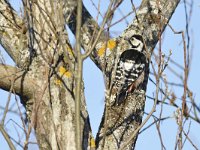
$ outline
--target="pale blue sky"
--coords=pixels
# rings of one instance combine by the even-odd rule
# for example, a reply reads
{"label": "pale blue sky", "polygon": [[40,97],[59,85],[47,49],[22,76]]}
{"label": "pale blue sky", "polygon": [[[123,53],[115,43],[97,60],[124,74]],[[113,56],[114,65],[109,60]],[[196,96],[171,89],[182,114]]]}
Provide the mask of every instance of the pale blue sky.
{"label": "pale blue sky", "polygon": [[[83,72],[85,84],[85,94],[87,102],[87,107],[89,112],[92,129],[94,135],[97,133],[99,124],[102,116],[104,104],[104,86],[102,74],[99,69],[95,66],[91,60],[87,59],[84,63],[84,72]],[[199,89],[200,80],[198,79],[200,72],[198,58],[200,55],[200,23],[199,19],[200,9],[200,1],[195,0],[193,6],[193,11],[189,29],[190,33],[191,41],[191,45],[193,45],[193,56],[189,78],[188,84],[190,89],[194,93],[197,104],[200,104],[199,99],[200,98]],[[161,123],[161,131],[164,143],[167,149],[168,150],[174,149],[175,142],[177,130],[177,125],[173,115],[176,109],[169,106],[165,106],[163,112],[163,117],[168,116],[173,117]],[[167,27],[164,34],[165,39],[162,48],[163,52],[165,52],[168,56],[170,48],[172,50],[172,54],[171,58],[181,64],[183,64],[183,46],[181,42],[181,35],[174,35],[172,31]],[[153,126],[138,136],[136,147],[137,150],[152,149],[157,150],[161,149],[159,138],[155,126]],[[170,19],[170,24],[178,31],[185,30],[185,21],[184,6],[182,2],[176,10],[171,20]],[[192,122],[189,136],[200,150],[200,125],[194,122]],[[112,36],[117,36],[126,28],[127,24],[125,21],[123,23],[119,23],[111,29]],[[16,130],[17,126],[12,122],[14,121],[9,121],[6,126],[6,129],[16,140],[18,136]],[[172,82],[181,83],[181,81],[174,76],[167,68],[165,71],[168,81]],[[120,8],[124,15],[130,12],[131,8],[130,1],[125,2]],[[93,15],[96,19],[96,10],[92,5],[90,0],[83,0],[89,10]],[[181,98],[183,92],[183,88],[169,86],[169,89],[173,91],[177,94],[178,98]],[[1,90],[0,89],[1,102],[0,106],[4,106],[9,94]],[[0,133],[0,149],[6,150],[10,149]],[[149,82],[147,91],[147,95],[152,96],[155,91],[155,86],[153,86],[151,82]],[[153,103],[151,100],[147,99],[146,102],[145,112],[149,112],[151,110]],[[7,122],[11,118],[20,124],[21,124],[20,119],[17,115],[9,114],[7,118]],[[101,5],[101,11],[104,16],[108,0],[104,0]],[[7,64],[12,64],[11,60],[7,57],[0,46],[1,51],[5,59]],[[190,150],[194,149],[187,141],[184,150]],[[122,17],[118,11],[117,14],[114,18],[114,20],[117,20]],[[179,69],[172,65],[172,67],[180,73],[180,75],[183,75],[183,71]],[[132,15],[127,18],[127,22],[131,22],[134,16]],[[160,113],[160,107],[158,104],[156,113],[154,114],[157,115]],[[18,1],[13,0],[11,1],[15,3],[13,6],[18,7]],[[72,43],[74,42],[73,35],[70,34],[71,39]],[[154,119],[150,119],[147,124],[147,125],[151,123]],[[12,99],[12,104],[16,102],[13,97]],[[97,4],[98,0],[92,0]],[[35,149],[35,147],[30,147],[30,149]],[[18,145],[17,149],[21,149]],[[153,79],[152,74],[150,77]],[[138,7],[139,3],[138,1],[137,5]],[[0,109],[0,114],[2,111]],[[146,116],[144,114],[144,119]],[[98,22],[101,23],[101,20]],[[20,142],[23,144],[23,141]]]}

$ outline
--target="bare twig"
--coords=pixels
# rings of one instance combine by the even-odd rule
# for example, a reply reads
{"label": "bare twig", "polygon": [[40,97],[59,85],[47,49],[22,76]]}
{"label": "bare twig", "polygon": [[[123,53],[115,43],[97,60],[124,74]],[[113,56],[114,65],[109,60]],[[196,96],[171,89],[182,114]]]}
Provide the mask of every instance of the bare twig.
{"label": "bare twig", "polygon": [[81,56],[81,29],[82,11],[82,0],[77,0],[77,14],[76,35],[76,51],[77,55],[76,78],[76,82],[75,99],[75,122],[76,128],[75,126],[76,134],[76,146],[77,150],[81,150],[82,149],[81,146],[82,142],[81,141],[81,121],[80,112],[81,98],[81,94],[82,76],[82,72],[83,60]]}
{"label": "bare twig", "polygon": [[111,9],[113,4],[115,0],[112,0],[109,5],[108,7],[108,11],[107,11],[102,24],[96,37],[95,36],[95,41],[93,42],[91,41],[88,51],[85,52],[82,56],[83,59],[86,59],[94,49],[101,35],[104,30],[104,27],[111,14]]}
{"label": "bare twig", "polygon": [[14,79],[14,75],[13,78],[11,81],[11,85],[9,93],[8,98],[4,111],[3,117],[1,121],[1,124],[4,125],[4,120],[5,122],[6,115],[9,110],[9,106],[11,98],[11,94],[13,94],[11,92],[13,91]]}
{"label": "bare twig", "polygon": [[187,133],[186,134],[184,130],[183,129],[183,133],[185,136],[195,149],[195,150],[199,150],[199,148],[197,148],[197,147],[189,137]]}
{"label": "bare twig", "polygon": [[7,142],[11,150],[15,150],[15,148],[11,140],[10,139],[9,135],[7,133],[4,129],[2,125],[0,123],[0,130],[2,134]]}
{"label": "bare twig", "polygon": [[[165,118],[161,118],[157,119],[159,118],[155,119],[154,120],[154,121],[148,125],[148,126],[144,128],[139,132],[140,134],[147,130],[148,129],[152,126],[159,121],[161,121],[159,122],[172,118],[170,117],[163,117]],[[154,118],[156,118],[155,115]],[[153,115],[152,114],[152,116],[153,116]]]}

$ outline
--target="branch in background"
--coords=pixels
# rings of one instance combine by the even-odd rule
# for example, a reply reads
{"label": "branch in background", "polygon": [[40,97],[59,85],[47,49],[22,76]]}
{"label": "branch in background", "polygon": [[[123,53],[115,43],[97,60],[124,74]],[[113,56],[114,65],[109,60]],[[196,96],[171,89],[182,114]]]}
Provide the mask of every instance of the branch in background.
{"label": "branch in background", "polygon": [[20,57],[21,54],[26,54],[28,51],[27,43],[27,39],[26,35],[27,29],[25,24],[22,18],[20,18],[10,5],[8,1],[0,0],[0,43],[4,48],[6,51],[17,65],[18,66],[23,66],[26,60],[22,60]]}
{"label": "branch in background", "polygon": [[76,70],[76,76],[75,80],[76,84],[75,97],[75,127],[76,133],[75,131],[76,136],[75,140],[76,142],[76,146],[77,150],[80,150],[81,148],[81,128],[81,95],[82,83],[83,65],[83,61],[81,53],[81,31],[82,13],[82,2],[81,0],[77,0],[77,13],[76,22],[77,20],[76,29],[76,51],[77,57]]}
{"label": "branch in background", "polygon": [[11,150],[15,150],[15,147],[10,139],[9,135],[7,133],[4,129],[2,125],[0,125],[0,130],[2,134],[7,142]]}
{"label": "branch in background", "polygon": [[33,96],[34,92],[35,84],[34,86],[34,81],[31,80],[27,77],[23,75],[23,72],[18,69],[18,68],[7,65],[0,64],[0,88],[6,91],[9,91],[12,83],[13,78],[14,80],[13,90],[16,91],[14,92],[20,96],[27,98],[31,98]]}
{"label": "branch in background", "polygon": [[[92,46],[89,45],[94,43],[93,42],[97,39],[98,34],[97,34],[100,30],[100,26],[99,28],[98,24],[93,18],[87,10],[83,4],[82,13],[82,36],[81,43],[83,48],[86,52],[90,50]],[[76,28],[76,14],[77,16],[75,9],[76,11],[76,4],[74,1],[70,0],[68,1],[68,5],[70,6],[70,11],[65,11],[66,21],[67,22],[69,27],[74,34],[76,33],[75,26]],[[101,67],[103,62],[99,61],[97,61],[98,59],[97,49],[93,51],[90,56],[91,58],[100,69]],[[98,43],[102,43],[102,44],[108,40],[109,39],[108,34],[107,36],[105,32],[103,32],[99,35],[98,40],[98,42],[96,42],[96,45],[98,45]]]}

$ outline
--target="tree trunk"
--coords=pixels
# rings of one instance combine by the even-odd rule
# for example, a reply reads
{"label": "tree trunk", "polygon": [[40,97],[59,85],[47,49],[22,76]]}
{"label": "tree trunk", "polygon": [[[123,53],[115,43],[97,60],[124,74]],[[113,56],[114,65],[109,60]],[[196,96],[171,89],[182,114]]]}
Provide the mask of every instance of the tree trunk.
{"label": "tree trunk", "polygon": [[[106,93],[109,93],[111,96],[115,94],[112,90],[110,92],[111,83],[115,77],[115,70],[113,66],[116,66],[117,58],[119,58],[120,54],[127,49],[131,47],[130,46],[126,39],[136,34],[142,36],[145,42],[146,48],[146,57],[150,59],[150,57],[156,44],[158,41],[162,32],[165,28],[180,0],[174,1],[168,1],[160,0],[159,2],[155,0],[144,0],[140,6],[139,10],[137,12],[136,17],[133,21],[122,34],[118,37],[114,39],[110,39],[103,33],[101,34],[94,50],[91,55],[91,58],[102,71],[106,82]],[[139,88],[132,93],[128,95],[127,99],[122,105],[118,106],[113,106],[110,102],[110,98],[105,98],[105,109],[101,124],[100,123],[99,131],[96,138],[96,143],[97,149],[119,149],[123,147],[123,149],[134,149],[141,123],[144,111],[145,102],[146,94],[146,88],[148,79],[149,71],[149,67],[148,64],[145,70],[144,81],[140,84]],[[84,40],[83,38],[82,44],[85,50],[89,50],[89,41],[84,39],[92,39],[92,36],[96,36],[101,27],[98,27],[95,22],[87,11],[83,11],[84,13],[84,22],[82,26],[83,34]],[[74,27],[75,22],[72,16],[69,25],[70,29],[75,32]],[[133,131],[137,131],[133,138],[130,136],[135,132]]]}
{"label": "tree trunk", "polygon": [[[75,138],[75,90],[76,86],[75,79],[76,75],[75,73],[77,60],[76,57],[77,52],[73,50],[69,43],[68,36],[66,32],[65,25],[67,23],[75,35],[76,19],[76,1],[50,1],[46,0],[28,1],[24,1],[24,18],[21,18],[16,14],[7,1],[0,0],[0,43],[15,62],[18,68],[2,65],[0,67],[2,73],[0,76],[14,75],[15,81],[14,89],[21,98],[26,108],[28,117],[30,122],[29,127],[35,129],[37,139],[40,149],[51,149],[55,150],[60,149],[76,149]],[[115,69],[116,63],[121,53],[130,47],[126,39],[136,34],[142,36],[145,42],[146,52],[146,57],[150,60],[151,53],[178,4],[180,0],[170,1],[143,0],[134,20],[120,36],[114,39],[110,39],[103,31],[104,26],[99,27],[95,21],[83,6],[83,14],[81,43],[86,52],[85,58],[89,53],[91,58],[97,66],[103,72],[106,83],[106,92],[111,95],[114,94],[111,88],[111,84],[115,76]],[[129,94],[125,102],[120,105],[111,105],[109,96],[105,98],[105,110],[96,139],[96,149],[134,149],[141,123],[144,111],[146,89],[149,72],[149,65],[145,69],[144,80],[136,90]],[[87,109],[84,94],[84,85],[82,82],[81,95],[81,127],[82,149],[87,149],[94,148]],[[2,88],[9,91],[9,83],[5,80],[0,82]],[[112,17],[109,9],[104,19],[103,24],[109,21]],[[135,136],[131,138],[132,132],[136,132]],[[112,9],[115,3],[109,6]],[[30,132],[25,136],[29,137]],[[13,70],[16,70],[16,75]]]}

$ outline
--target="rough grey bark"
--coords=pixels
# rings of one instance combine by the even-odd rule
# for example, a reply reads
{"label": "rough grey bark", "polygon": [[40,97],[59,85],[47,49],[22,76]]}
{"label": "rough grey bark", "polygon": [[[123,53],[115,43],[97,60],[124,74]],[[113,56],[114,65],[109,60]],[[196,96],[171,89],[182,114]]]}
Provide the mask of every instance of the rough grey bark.
{"label": "rough grey bark", "polygon": [[15,93],[24,97],[28,98],[32,97],[33,94],[35,90],[34,87],[35,87],[34,82],[34,80],[31,80],[23,76],[23,72],[19,69],[18,68],[6,65],[0,64],[0,81],[1,89],[6,90],[4,91],[9,91],[11,87],[11,83],[14,82],[13,87],[13,88],[15,91]]}
{"label": "rough grey bark", "polygon": [[[21,71],[25,79],[23,85],[32,87],[30,89],[35,89],[30,97],[22,97],[22,100],[25,105],[30,123],[29,125],[35,129],[37,139],[40,149],[72,149],[70,150],[76,149],[75,144],[75,99],[74,94],[75,90],[74,77],[75,52],[73,52],[68,40],[68,36],[65,30],[65,25],[63,13],[63,9],[67,5],[63,2],[55,2],[46,0],[30,1],[24,1],[24,18],[19,18],[15,12],[10,12],[11,8],[7,1],[0,0],[0,38],[1,44],[13,59],[19,68],[17,70]],[[81,93],[81,136],[83,137],[82,144],[83,149],[87,149],[90,145],[91,133],[88,114],[86,108],[83,87]],[[18,92],[19,96],[29,94],[28,87],[24,93]],[[30,84],[25,80],[34,81],[34,85]],[[24,28],[18,24],[23,24],[27,30],[19,30]],[[21,87],[16,87],[16,91],[18,89]],[[17,85],[18,81],[13,84]]]}
{"label": "rough grey bark", "polygon": [[[107,34],[102,34],[94,50],[91,55],[92,59],[103,72],[106,83],[107,91],[110,95],[114,94],[112,90],[110,92],[110,82],[114,79],[115,73],[113,66],[115,66],[117,59],[122,52],[130,47],[130,46],[126,39],[127,37],[131,37],[132,35],[137,34],[142,36],[145,42],[146,46],[146,54],[149,59],[154,48],[159,39],[160,34],[162,33],[178,4],[180,0],[172,1],[173,0],[168,1],[160,0],[161,1],[151,0],[144,0],[141,5],[136,15],[137,16],[133,21],[122,34],[118,37],[114,39],[109,40],[109,38],[105,36]],[[97,149],[118,149],[128,140],[130,136],[141,124],[144,111],[145,101],[145,96],[148,77],[148,68],[146,68],[145,75],[145,79],[143,83],[141,83],[137,90],[130,94],[128,96],[126,100],[123,104],[119,106],[115,106],[111,105],[109,97],[105,99],[105,109],[101,124],[100,123],[99,131],[96,138],[96,143]],[[82,44],[86,51],[88,48],[89,42],[92,37],[96,38],[94,33],[100,29],[89,13],[85,9],[83,17],[87,19],[84,19],[82,31],[83,31],[83,39]],[[138,135],[136,134],[135,138],[131,139],[132,143],[131,141],[124,149],[134,149],[136,141]],[[72,31],[75,31],[73,27],[75,23],[72,18],[69,25]]]}
{"label": "rough grey bark", "polygon": [[28,53],[27,36],[26,37],[27,28],[23,19],[19,17],[6,1],[2,0],[0,2],[0,42],[1,44],[16,64],[18,66],[23,66],[24,62],[21,56],[21,55],[25,55],[23,54]]}
{"label": "rough grey bark", "polygon": [[[91,46],[97,37],[100,28],[97,23],[93,18],[83,4],[83,9],[82,14],[83,12],[82,19],[82,39],[81,43],[83,48],[86,52],[91,50]],[[66,17],[66,22],[73,33],[75,34],[76,20],[76,14],[75,10],[76,6],[76,3],[72,3],[74,2],[73,0],[69,0],[68,3],[72,4],[70,5],[71,7],[70,11],[65,11],[67,18]],[[98,58],[98,49],[94,48],[97,50],[92,51],[90,57],[100,69],[104,69],[102,68],[104,65],[100,63],[103,63],[103,61],[99,61]],[[105,42],[109,40],[109,36],[104,32],[102,32],[100,36],[96,45],[97,45],[100,47],[104,44],[105,46]]]}
{"label": "rough grey bark", "polygon": [[[19,82],[21,78],[16,82],[15,87],[18,95],[29,95],[22,98],[25,104],[30,121],[30,125],[35,129],[38,142],[40,149],[75,149],[75,121],[74,117],[75,111],[74,95],[75,89],[74,76],[74,63],[76,63],[76,52],[72,50],[68,40],[68,36],[64,27],[66,22],[74,33],[76,25],[75,19],[76,1],[51,1],[45,0],[29,1],[25,1],[25,17],[21,18],[12,10],[7,1],[0,0],[0,42],[19,68],[17,70],[22,71],[24,79],[23,87],[31,86],[34,91],[30,93],[29,88],[25,89],[21,94]],[[158,0],[143,0],[140,8],[137,13],[137,17],[120,36],[114,39],[109,39],[106,33],[102,33],[98,39],[97,35],[100,28],[96,22],[83,6],[82,33],[82,45],[86,52],[90,51],[93,43],[97,38],[98,40],[90,56],[95,63],[103,72],[106,83],[107,92],[111,92],[110,87],[115,74],[113,66],[115,66],[117,59],[122,52],[130,47],[126,38],[136,34],[141,35],[145,41],[146,47],[146,54],[149,59],[156,44],[159,38],[159,34],[163,31],[180,0],[171,1]],[[145,102],[145,95],[148,76],[148,68],[146,68],[144,82],[132,93],[128,95],[127,99],[122,105],[116,106],[111,106],[109,96],[105,101],[105,110],[96,140],[96,149],[119,149],[136,129],[141,124]],[[91,130],[82,87],[81,120],[83,142],[82,149],[88,149],[92,147],[90,142],[91,138]],[[137,134],[132,142],[126,145],[126,149],[133,149],[137,138]],[[10,68],[10,73],[17,68]],[[2,85],[3,89],[8,90],[9,83],[5,89]],[[112,16],[107,16],[108,20],[112,18]],[[32,85],[29,81],[35,81]]]}
{"label": "rough grey bark", "polygon": [[[144,81],[133,93],[129,94],[126,100],[122,105],[118,106],[114,106],[114,107],[109,104],[109,100],[106,101],[107,107],[107,114],[104,115],[97,137],[97,141],[98,149],[104,148],[105,149],[118,149],[122,147],[127,140],[129,140],[130,136],[141,124],[144,111],[146,90],[147,82],[149,73],[148,70],[150,68],[146,68],[145,73],[145,77]],[[129,45],[123,41],[126,37],[130,37],[135,34],[141,35],[145,41],[146,47],[146,55],[149,60],[153,49],[158,41],[159,36],[164,29],[172,15],[179,1],[161,1],[152,0],[150,1],[143,1],[136,15],[137,17],[127,28],[120,37],[116,38],[116,41],[119,41],[117,48],[117,56],[123,51],[127,49],[125,47]],[[136,141],[138,134],[136,134],[135,138],[131,139],[132,142],[128,143],[123,149],[134,149]],[[105,62],[112,62],[112,56]],[[110,80],[110,76],[106,76],[108,82]],[[111,80],[113,77],[113,71],[112,74]],[[113,66],[108,64],[107,66]]]}

